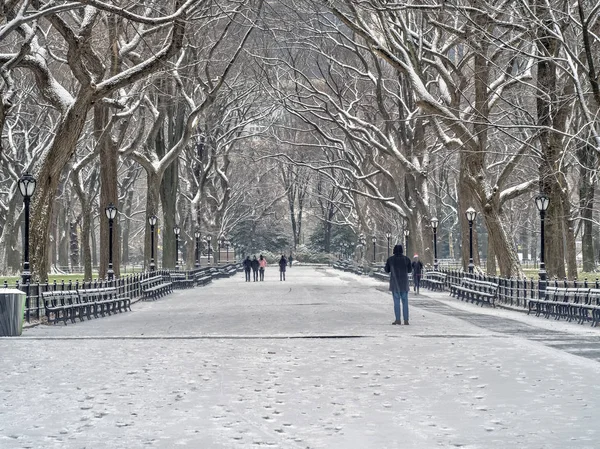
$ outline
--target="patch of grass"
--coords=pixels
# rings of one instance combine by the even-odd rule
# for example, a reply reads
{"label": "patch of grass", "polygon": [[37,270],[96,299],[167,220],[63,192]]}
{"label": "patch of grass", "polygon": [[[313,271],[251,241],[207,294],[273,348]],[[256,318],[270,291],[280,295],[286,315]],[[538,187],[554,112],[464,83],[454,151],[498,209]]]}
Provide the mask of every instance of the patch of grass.
{"label": "patch of grass", "polygon": [[[578,272],[577,279],[582,281],[583,280],[588,279],[589,281],[593,280],[600,279],[600,272]],[[533,278],[537,279],[539,275],[539,269],[524,269],[524,273],[527,278]],[[572,280],[572,277],[569,276],[569,279]]]}
{"label": "patch of grass", "polygon": [[[72,274],[54,274],[48,276],[48,283],[52,283],[56,280],[57,283],[62,283],[63,279],[66,283],[69,281],[75,282],[76,281],[83,281],[84,276],[83,273],[76,273]],[[10,285],[15,285],[18,279],[20,282],[21,276],[12,276],[10,277],[0,277],[0,285],[3,285],[5,281]],[[98,274],[94,272],[94,278],[97,278]]]}

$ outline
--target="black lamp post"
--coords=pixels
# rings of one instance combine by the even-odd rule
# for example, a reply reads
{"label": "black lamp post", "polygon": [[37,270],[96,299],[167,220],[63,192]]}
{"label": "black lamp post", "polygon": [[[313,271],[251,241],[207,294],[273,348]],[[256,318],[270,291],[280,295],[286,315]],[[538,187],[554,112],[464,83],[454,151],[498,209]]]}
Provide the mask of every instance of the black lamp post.
{"label": "black lamp post", "polygon": [[24,211],[23,256],[23,267],[22,280],[23,284],[28,284],[31,279],[31,275],[29,259],[29,238],[30,216],[30,201],[36,189],[36,179],[29,173],[25,172],[19,180],[18,183],[19,189],[24,201]]}
{"label": "black lamp post", "polygon": [[547,274],[545,268],[545,215],[547,209],[549,205],[549,198],[545,194],[541,193],[535,198],[535,203],[540,213],[541,226],[540,255],[539,284],[539,297],[542,298],[542,291],[545,294],[547,283]]}
{"label": "black lamp post", "polygon": [[206,239],[208,254],[208,263],[210,266],[211,260],[211,236],[207,234]]}
{"label": "black lamp post", "polygon": [[405,244],[405,252],[404,250],[405,255],[408,255],[408,250],[409,234],[410,232],[408,228],[406,228],[405,230],[404,228]]}
{"label": "black lamp post", "polygon": [[373,249],[373,263],[375,263],[376,259],[376,237],[374,236],[372,237]]}
{"label": "black lamp post", "polygon": [[200,245],[200,235],[201,237],[200,231],[195,231],[194,235],[195,237],[195,268],[200,268],[200,259],[199,255]]}
{"label": "black lamp post", "polygon": [[474,269],[473,256],[473,241],[472,234],[473,223],[477,214],[477,212],[470,206],[465,213],[467,219],[469,224],[469,263],[468,267],[469,273],[473,273]]}
{"label": "black lamp post", "polygon": [[390,255],[390,245],[391,233],[389,232],[386,233],[387,243],[387,256],[389,259]]}
{"label": "black lamp post", "polygon": [[177,225],[174,226],[175,240],[176,247],[175,262],[175,269],[179,271],[179,241],[180,227]]}
{"label": "black lamp post", "polygon": [[437,271],[438,269],[437,245],[437,235],[438,219],[435,217],[431,219],[431,224],[433,232],[434,254],[434,270]]}
{"label": "black lamp post", "polygon": [[228,240],[227,239],[225,243],[226,249],[226,258],[227,264],[229,261],[229,253],[230,241]]}
{"label": "black lamp post", "polygon": [[106,215],[109,221],[109,260],[107,273],[107,277],[110,282],[114,279],[113,260],[113,224],[117,213],[117,209],[111,202],[105,209]]}
{"label": "black lamp post", "polygon": [[156,266],[155,265],[155,253],[154,255],[155,247],[155,241],[154,243],[155,235],[155,226],[157,222],[157,218],[154,214],[148,218],[148,219],[151,229],[151,252],[150,267],[150,271],[155,271]]}

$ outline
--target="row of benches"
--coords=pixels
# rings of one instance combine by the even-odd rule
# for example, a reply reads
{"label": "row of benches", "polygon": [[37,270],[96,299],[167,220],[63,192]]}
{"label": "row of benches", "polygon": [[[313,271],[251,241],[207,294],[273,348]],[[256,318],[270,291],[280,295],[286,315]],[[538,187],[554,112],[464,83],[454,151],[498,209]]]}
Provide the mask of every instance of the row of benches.
{"label": "row of benches", "polygon": [[[66,325],[69,320],[74,324],[78,318],[82,322],[86,316],[89,319],[121,312],[131,310],[131,298],[123,295],[119,295],[116,287],[73,290],[58,290],[42,292],[42,296],[46,312],[46,316],[49,323],[55,323],[62,321]],[[204,286],[210,283],[215,278],[233,276],[238,270],[238,265],[229,265],[221,268],[209,267],[188,275],[182,272],[175,272],[168,274],[158,274],[141,280],[140,284],[143,300],[155,300],[172,292],[174,288],[191,288],[197,286]]]}
{"label": "row of benches", "polygon": [[131,310],[131,298],[124,296],[120,296],[116,287],[102,288],[79,290],[51,291],[42,292],[47,318],[49,323],[55,323],[61,320],[66,325],[68,320],[75,324],[77,318],[82,322],[86,316],[90,320],[92,315],[96,318],[103,316],[121,312]]}
{"label": "row of benches", "polygon": [[551,316],[558,320],[564,318],[568,321],[576,320],[578,323],[591,322],[592,326],[596,327],[600,321],[600,289],[584,288],[569,288],[547,287],[544,298],[538,299],[530,299],[528,302],[528,314],[535,310],[536,317],[542,315],[547,318]]}

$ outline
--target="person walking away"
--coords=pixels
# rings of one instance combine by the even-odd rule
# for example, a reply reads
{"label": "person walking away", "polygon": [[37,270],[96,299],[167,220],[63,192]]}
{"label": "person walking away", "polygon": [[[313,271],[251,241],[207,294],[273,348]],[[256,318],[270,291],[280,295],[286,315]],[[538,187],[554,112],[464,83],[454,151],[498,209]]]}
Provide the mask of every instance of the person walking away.
{"label": "person walking away", "polygon": [[258,281],[258,276],[259,262],[256,257],[257,256],[254,256],[251,262],[251,265],[253,273],[253,280],[254,282]]}
{"label": "person walking away", "polygon": [[248,257],[244,260],[243,264],[245,275],[245,280],[246,282],[250,282],[251,263],[250,256],[246,256]]}
{"label": "person walking away", "polygon": [[412,264],[413,283],[416,294],[419,294],[420,288],[420,284],[423,272],[423,265],[419,258],[418,254],[414,254],[414,258]]}
{"label": "person walking away", "polygon": [[264,258],[262,254],[259,257],[259,269],[260,281],[264,281],[264,275],[267,264],[266,258]]}
{"label": "person walking away", "polygon": [[291,267],[293,262],[293,258],[291,253],[288,259],[290,269]]}
{"label": "person walking away", "polygon": [[279,259],[280,275],[280,281],[285,281],[285,275],[287,264],[287,260],[285,257],[285,255],[282,255],[280,261]]}
{"label": "person walking away", "polygon": [[402,302],[402,315],[404,319],[404,324],[409,326],[409,316],[408,297],[409,285],[408,274],[412,272],[412,267],[411,260],[403,254],[403,246],[399,244],[394,247],[392,256],[386,260],[385,272],[390,274],[389,289],[392,293],[394,304],[395,321],[391,324],[397,325],[401,325],[401,317],[400,302]]}

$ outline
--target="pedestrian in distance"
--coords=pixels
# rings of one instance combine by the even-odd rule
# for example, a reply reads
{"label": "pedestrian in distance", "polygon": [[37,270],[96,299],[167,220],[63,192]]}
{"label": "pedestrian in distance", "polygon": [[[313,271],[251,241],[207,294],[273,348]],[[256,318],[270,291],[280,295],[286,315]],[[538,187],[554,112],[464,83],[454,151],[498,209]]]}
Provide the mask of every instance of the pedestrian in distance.
{"label": "pedestrian in distance", "polygon": [[414,254],[412,265],[413,283],[414,288],[414,292],[418,295],[420,290],[420,284],[423,272],[423,265],[419,258],[418,254]]}
{"label": "pedestrian in distance", "polygon": [[288,259],[290,269],[292,267],[293,259],[292,255],[291,253]]}
{"label": "pedestrian in distance", "polygon": [[264,258],[262,254],[259,257],[259,269],[260,281],[264,281],[264,277],[265,269],[267,265],[267,261],[266,258]]}
{"label": "pedestrian in distance", "polygon": [[246,256],[248,257],[244,260],[243,264],[245,275],[245,280],[246,282],[250,282],[251,263],[250,256]]}
{"label": "pedestrian in distance", "polygon": [[280,281],[285,281],[285,275],[287,264],[287,260],[285,257],[285,255],[282,255],[280,260],[279,261],[280,277]]}
{"label": "pedestrian in distance", "polygon": [[403,254],[403,246],[399,244],[394,247],[392,256],[386,260],[385,272],[390,274],[389,289],[392,293],[394,304],[395,321],[391,324],[398,325],[402,324],[401,318],[400,301],[402,304],[402,315],[404,319],[404,324],[409,326],[409,310],[408,301],[409,281],[408,276],[412,271],[412,267],[411,260]]}
{"label": "pedestrian in distance", "polygon": [[253,278],[254,282],[258,281],[258,278],[259,262],[254,254],[252,261],[251,260],[251,265],[253,273]]}

